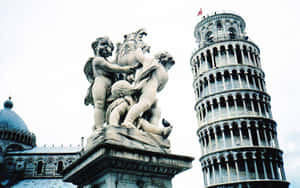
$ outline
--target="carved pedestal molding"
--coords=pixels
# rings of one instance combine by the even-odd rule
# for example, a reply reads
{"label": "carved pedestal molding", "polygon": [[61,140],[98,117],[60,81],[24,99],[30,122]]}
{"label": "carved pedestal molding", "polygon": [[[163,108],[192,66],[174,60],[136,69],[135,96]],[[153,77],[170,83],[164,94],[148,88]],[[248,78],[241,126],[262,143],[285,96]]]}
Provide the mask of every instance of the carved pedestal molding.
{"label": "carved pedestal molding", "polygon": [[185,156],[176,155],[168,153],[156,152],[132,148],[110,143],[101,143],[83,153],[81,157],[64,170],[62,173],[64,177],[64,181],[71,182],[76,185],[87,188],[95,186],[103,188],[112,188],[116,187],[133,188],[147,187],[168,188],[172,188],[171,179],[177,174],[192,167],[191,164],[193,158]]}

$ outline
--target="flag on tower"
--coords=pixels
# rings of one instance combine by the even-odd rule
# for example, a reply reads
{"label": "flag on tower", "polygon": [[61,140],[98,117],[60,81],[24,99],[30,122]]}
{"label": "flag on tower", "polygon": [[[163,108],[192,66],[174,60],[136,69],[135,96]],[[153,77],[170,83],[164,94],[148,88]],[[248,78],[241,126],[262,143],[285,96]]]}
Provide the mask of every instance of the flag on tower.
{"label": "flag on tower", "polygon": [[201,7],[197,15],[198,16],[202,15],[203,11],[202,13],[202,9]]}

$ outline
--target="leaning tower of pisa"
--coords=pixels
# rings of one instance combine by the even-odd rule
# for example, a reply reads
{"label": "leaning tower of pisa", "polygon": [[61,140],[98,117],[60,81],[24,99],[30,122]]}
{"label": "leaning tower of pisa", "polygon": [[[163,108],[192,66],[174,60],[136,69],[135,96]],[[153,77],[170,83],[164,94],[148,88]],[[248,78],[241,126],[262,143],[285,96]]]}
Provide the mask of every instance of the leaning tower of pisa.
{"label": "leaning tower of pisa", "polygon": [[281,188],[288,187],[289,183],[286,180],[283,164],[282,152],[279,148],[276,129],[277,123],[273,120],[270,105],[270,97],[266,90],[265,81],[264,79],[265,75],[261,67],[260,56],[260,51],[257,45],[250,40],[245,32],[245,21],[240,16],[230,13],[216,13],[210,16],[204,17],[195,27],[194,34],[198,47],[191,57],[190,62],[193,74],[193,85],[196,98],[195,110],[197,115],[198,123],[198,129],[197,134],[199,138],[201,153],[200,163],[201,163],[205,187],[219,187],[226,188],[230,187],[245,188],[251,187],[259,188],[264,187]]}

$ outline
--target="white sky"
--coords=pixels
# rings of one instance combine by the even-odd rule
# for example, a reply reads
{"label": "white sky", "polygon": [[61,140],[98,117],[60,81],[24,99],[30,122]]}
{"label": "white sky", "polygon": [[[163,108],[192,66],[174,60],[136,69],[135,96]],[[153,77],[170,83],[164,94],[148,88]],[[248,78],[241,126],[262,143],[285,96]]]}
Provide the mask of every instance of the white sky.
{"label": "white sky", "polygon": [[117,1],[106,1],[28,0],[24,1],[12,0],[1,0],[0,5],[0,103],[4,102],[11,95],[15,105],[14,110],[23,118],[31,132],[36,133],[38,145],[75,145],[80,144],[80,136],[87,138],[90,134],[93,121],[93,111],[91,106],[84,106],[83,100],[89,85],[83,72],[83,67],[88,57],[93,55],[90,45],[97,37],[105,35],[110,37],[114,43],[123,40],[123,35],[137,30],[142,27],[146,28],[148,32],[146,42],[151,45],[152,53],[162,50],[168,50],[174,57],[177,63],[170,72],[170,78],[166,88],[160,94],[159,102],[162,109],[162,116],[169,120],[175,127],[170,137],[173,153],[194,156],[193,169],[176,176],[173,181],[173,188],[182,188],[188,184],[194,187],[203,187],[202,173],[198,160],[200,156],[200,147],[196,133],[197,126],[196,115],[193,109],[195,101],[192,85],[192,77],[189,60],[192,52],[196,46],[193,34],[194,27],[201,19],[195,15],[201,7],[204,15],[218,10],[231,10],[242,16],[246,22],[246,30],[250,38],[260,47],[262,66],[266,74],[267,91],[272,97],[272,110],[274,118],[278,124],[278,134],[280,147],[284,150],[285,166],[288,180],[292,183],[291,188],[300,186],[300,178],[296,171],[300,166],[300,150],[298,146],[299,142],[300,127],[298,122],[300,89],[299,84],[299,64],[300,22],[299,1],[291,0],[280,1],[276,0],[270,1],[255,0],[247,1],[230,0],[224,1],[211,0],[207,1],[176,1],[172,0],[156,1],[137,0]]}

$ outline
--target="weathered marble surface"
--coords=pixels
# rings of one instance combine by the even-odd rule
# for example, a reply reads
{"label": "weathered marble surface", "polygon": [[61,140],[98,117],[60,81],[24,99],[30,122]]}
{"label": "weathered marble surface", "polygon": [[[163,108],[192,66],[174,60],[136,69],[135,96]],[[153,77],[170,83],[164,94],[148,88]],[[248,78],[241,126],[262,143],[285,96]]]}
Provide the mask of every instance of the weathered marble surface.
{"label": "weathered marble surface", "polygon": [[86,149],[89,150],[95,146],[96,145],[109,143],[111,144],[115,144],[135,149],[140,149],[144,150],[151,151],[166,153],[170,153],[170,143],[168,139],[165,139],[161,136],[154,134],[142,131],[135,128],[130,128],[110,126],[106,126],[102,131],[98,133],[95,133],[88,138],[87,145]]}
{"label": "weathered marble surface", "polygon": [[[126,187],[139,188],[143,184],[142,188],[172,188],[171,180],[175,175],[192,167],[192,162],[195,158],[162,152],[151,151],[134,147],[131,147],[104,141],[99,144],[93,146],[85,151],[80,158],[65,169],[62,173],[66,182],[71,182],[76,185],[81,185],[87,188],[91,187],[93,185],[98,185],[102,188]],[[110,134],[108,130],[108,135]]]}

